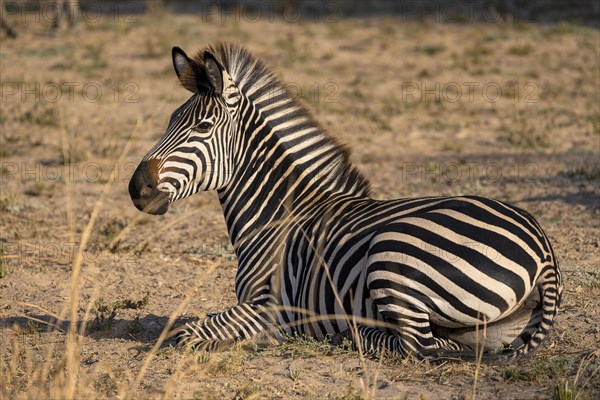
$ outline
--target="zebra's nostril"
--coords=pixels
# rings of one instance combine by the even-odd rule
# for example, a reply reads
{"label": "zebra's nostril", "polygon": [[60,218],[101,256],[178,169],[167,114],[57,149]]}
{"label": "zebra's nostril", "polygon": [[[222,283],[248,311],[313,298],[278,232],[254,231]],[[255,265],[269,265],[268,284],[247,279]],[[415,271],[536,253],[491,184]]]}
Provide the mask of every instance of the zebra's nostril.
{"label": "zebra's nostril", "polygon": [[139,164],[131,178],[129,185],[129,190],[130,196],[135,206],[140,210],[151,214],[160,215],[165,213],[168,209],[169,204],[168,199],[168,194],[157,190],[158,178],[157,160],[151,160],[149,161],[143,161]]}
{"label": "zebra's nostril", "polygon": [[152,194],[153,190],[152,186],[150,185],[148,185],[141,189],[140,194],[141,197],[147,197]]}

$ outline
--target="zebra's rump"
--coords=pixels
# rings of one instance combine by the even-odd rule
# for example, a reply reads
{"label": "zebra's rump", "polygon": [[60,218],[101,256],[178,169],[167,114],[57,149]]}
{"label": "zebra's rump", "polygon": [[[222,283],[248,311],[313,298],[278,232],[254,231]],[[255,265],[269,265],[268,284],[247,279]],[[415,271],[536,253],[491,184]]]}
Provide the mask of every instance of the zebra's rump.
{"label": "zebra's rump", "polygon": [[[312,246],[295,246],[288,255],[288,260],[302,253],[313,267],[294,265],[294,269],[305,276],[294,275],[296,296],[288,300],[292,306],[301,307],[315,303],[320,314],[334,314],[342,311],[338,306],[340,301],[344,303],[343,313],[368,315],[357,310],[356,302],[346,296],[357,295],[361,284],[382,285],[381,290],[395,290],[422,301],[431,310],[440,310],[433,315],[439,324],[450,327],[479,322],[484,317],[491,321],[510,313],[519,306],[534,286],[542,265],[552,262],[547,240],[536,224],[520,210],[492,200],[475,197],[453,197],[408,200],[374,201],[353,206],[351,210],[338,207],[339,212],[328,217],[343,222],[329,223],[329,230],[320,238],[328,244],[317,250],[314,245],[320,239],[313,236]],[[369,282],[359,282],[359,270],[369,267]],[[323,261],[327,264],[328,272],[324,270]],[[341,300],[335,300],[337,290]]]}
{"label": "zebra's rump", "polygon": [[405,298],[411,308],[427,310],[433,323],[446,327],[475,326],[483,321],[492,322],[509,315],[523,303],[532,290],[543,266],[552,261],[547,241],[532,220],[520,210],[499,202],[477,197],[431,199],[432,204],[422,207],[417,211],[385,223],[373,237],[369,251],[367,284],[370,292],[396,303]]}

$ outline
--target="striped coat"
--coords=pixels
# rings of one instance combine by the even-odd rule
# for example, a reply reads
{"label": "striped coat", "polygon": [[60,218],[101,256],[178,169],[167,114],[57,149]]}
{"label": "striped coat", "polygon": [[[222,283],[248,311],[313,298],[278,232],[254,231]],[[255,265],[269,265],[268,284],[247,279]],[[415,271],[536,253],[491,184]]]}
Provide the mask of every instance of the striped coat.
{"label": "striped coat", "polygon": [[384,201],[371,199],[369,183],[350,162],[347,149],[330,136],[259,60],[237,45],[220,44],[189,58],[180,48],[173,48],[173,65],[182,85],[194,95],[173,113],[164,136],[144,158],[131,179],[129,189],[134,205],[145,212],[164,214],[171,203],[202,190],[217,190],[239,265],[235,285],[238,304],[230,309],[183,328],[178,336],[181,344],[210,349],[271,329],[309,335],[321,340],[347,338],[364,351],[372,353],[383,351],[405,356],[411,353],[421,357],[452,355],[472,356],[474,348],[483,345],[491,359],[513,361],[537,348],[547,335],[558,310],[562,287],[558,265],[548,240],[536,221],[527,212],[501,202],[476,196],[419,198]]}

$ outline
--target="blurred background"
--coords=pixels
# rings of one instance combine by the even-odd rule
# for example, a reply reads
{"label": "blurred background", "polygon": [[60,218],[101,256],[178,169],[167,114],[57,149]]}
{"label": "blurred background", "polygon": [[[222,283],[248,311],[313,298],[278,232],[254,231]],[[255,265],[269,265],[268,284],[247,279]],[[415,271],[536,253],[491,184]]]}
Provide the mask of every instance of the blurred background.
{"label": "blurred background", "polygon": [[[3,397],[113,397],[129,392],[141,397],[290,398],[376,398],[472,396],[477,375],[477,395],[488,398],[562,398],[567,393],[590,399],[600,396],[599,364],[600,310],[600,2],[591,1],[158,1],[78,1],[2,1],[2,30],[0,34],[0,355]],[[164,218],[140,214],[130,201],[126,186],[136,165],[163,134],[171,113],[191,95],[179,83],[172,68],[171,47],[180,46],[190,55],[217,41],[236,41],[265,61],[284,82],[290,94],[302,100],[325,127],[353,150],[352,160],[372,182],[374,198],[477,194],[511,202],[531,212],[549,235],[565,275],[565,295],[555,332],[537,357],[511,367],[360,361],[351,353],[335,353],[309,342],[294,342],[278,350],[228,352],[203,359],[168,348],[150,352],[167,320],[191,289],[197,290],[177,320],[223,310],[234,304],[235,259],[215,193],[201,193],[174,204]],[[66,332],[69,320],[88,324],[76,347],[70,347]],[[78,376],[74,390],[68,376]]]}

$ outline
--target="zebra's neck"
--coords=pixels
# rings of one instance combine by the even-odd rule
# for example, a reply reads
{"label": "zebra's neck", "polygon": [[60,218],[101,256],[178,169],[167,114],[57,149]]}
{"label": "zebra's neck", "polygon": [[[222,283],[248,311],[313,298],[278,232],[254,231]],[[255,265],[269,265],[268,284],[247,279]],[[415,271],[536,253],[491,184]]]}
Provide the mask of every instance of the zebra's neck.
{"label": "zebra's neck", "polygon": [[246,100],[241,108],[249,111],[240,120],[238,148],[235,171],[227,188],[218,192],[232,243],[238,247],[258,233],[290,218],[299,220],[305,217],[308,208],[315,210],[315,203],[325,204],[333,198],[341,196],[356,197],[366,197],[369,193],[369,184],[349,161],[348,152],[321,128],[303,108],[285,96],[271,98],[263,104],[253,105],[252,100]]}

